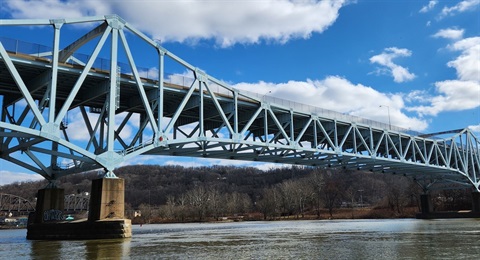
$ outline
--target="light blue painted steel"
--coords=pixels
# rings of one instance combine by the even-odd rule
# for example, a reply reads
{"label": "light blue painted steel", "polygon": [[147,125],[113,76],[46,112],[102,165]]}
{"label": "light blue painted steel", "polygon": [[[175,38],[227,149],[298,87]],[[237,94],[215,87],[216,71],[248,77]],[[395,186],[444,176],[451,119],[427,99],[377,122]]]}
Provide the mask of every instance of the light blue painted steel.
{"label": "light blue painted steel", "polygon": [[[40,174],[51,181],[68,174],[103,168],[111,178],[114,168],[139,155],[168,155],[271,162],[321,167],[339,167],[409,176],[417,181],[425,190],[470,187],[479,192],[480,152],[480,140],[468,129],[449,132],[453,136],[425,135],[387,124],[364,119],[233,88],[209,75],[170,52],[117,16],[56,20],[0,20],[0,26],[50,24],[54,31],[53,50],[41,55],[6,49],[0,41],[0,72],[0,91],[2,108],[0,126],[0,157]],[[153,78],[143,76],[144,71],[135,61],[135,57],[144,50],[130,49],[127,33],[144,41],[158,57],[151,57],[160,69]],[[101,25],[70,43],[64,42],[60,33],[61,25],[71,23],[97,23],[101,21]],[[64,122],[69,112],[77,114],[86,136],[80,139]],[[193,79],[177,75],[166,77],[164,72],[172,62],[182,66],[194,75]],[[107,38],[111,38],[110,53],[105,63],[110,65],[108,69],[95,66]],[[76,55],[84,45],[101,35],[87,61]],[[118,42],[122,44],[128,64],[120,64]],[[118,108],[117,103],[117,82],[120,83]],[[19,116],[15,111],[23,108]],[[88,107],[94,114],[87,114]],[[27,87],[22,79],[28,79]],[[119,66],[123,70],[117,75]],[[62,50],[58,46],[68,46]]]}

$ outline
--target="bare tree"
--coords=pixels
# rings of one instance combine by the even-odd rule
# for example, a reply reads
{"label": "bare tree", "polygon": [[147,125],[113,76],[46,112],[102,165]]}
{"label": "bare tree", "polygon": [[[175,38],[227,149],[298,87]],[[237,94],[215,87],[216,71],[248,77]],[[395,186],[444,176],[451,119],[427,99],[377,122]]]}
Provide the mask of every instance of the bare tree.
{"label": "bare tree", "polygon": [[226,209],[228,213],[232,215],[243,214],[250,210],[251,208],[252,203],[250,198],[247,194],[235,192],[231,193],[226,195]]}
{"label": "bare tree", "polygon": [[188,200],[186,194],[182,193],[176,199],[176,203],[175,218],[181,221],[182,222],[184,222],[187,216],[187,206]]}
{"label": "bare tree", "polygon": [[168,195],[170,196],[167,196],[167,200],[166,204],[164,208],[164,216],[169,219],[173,219],[175,218],[176,204],[175,199],[172,195]]}
{"label": "bare tree", "polygon": [[405,206],[407,206],[409,201],[409,184],[410,186],[409,179],[402,176],[388,175],[384,177],[387,187],[387,203],[391,210],[399,214],[402,214]]}
{"label": "bare tree", "polygon": [[323,203],[323,196],[324,178],[323,173],[324,175],[324,171],[318,168],[317,168],[308,176],[307,180],[311,187],[313,197],[313,201],[316,209],[317,214],[317,218],[320,218],[320,210]]}
{"label": "bare tree", "polygon": [[297,197],[296,199],[298,186],[296,185],[295,181],[291,180],[287,180],[283,182],[278,186],[282,198],[282,202],[283,214],[281,215],[288,215],[286,216],[292,215],[296,213],[297,205]]}
{"label": "bare tree", "polygon": [[193,212],[193,214],[199,221],[203,221],[205,219],[208,207],[208,203],[209,195],[207,190],[202,186],[197,186],[192,189],[188,191],[186,195],[188,200],[188,203],[190,207]]}
{"label": "bare tree", "polygon": [[329,211],[330,217],[333,217],[333,209],[338,203],[344,191],[344,176],[338,171],[327,171],[324,176],[324,183],[323,192],[325,204]]}
{"label": "bare tree", "polygon": [[267,188],[263,190],[262,194],[262,198],[257,202],[257,208],[260,209],[264,216],[265,221],[269,218],[275,220],[278,215],[278,210],[280,203],[281,200],[280,193],[276,187],[270,187],[272,188]]}
{"label": "bare tree", "polygon": [[223,207],[224,201],[223,197],[221,193],[217,188],[213,187],[208,189],[207,194],[207,209],[212,215],[217,220],[224,211]]}
{"label": "bare tree", "polygon": [[141,204],[139,207],[140,213],[141,211],[141,216],[143,219],[145,223],[150,223],[150,221],[152,217],[152,209],[151,205],[147,204]]}

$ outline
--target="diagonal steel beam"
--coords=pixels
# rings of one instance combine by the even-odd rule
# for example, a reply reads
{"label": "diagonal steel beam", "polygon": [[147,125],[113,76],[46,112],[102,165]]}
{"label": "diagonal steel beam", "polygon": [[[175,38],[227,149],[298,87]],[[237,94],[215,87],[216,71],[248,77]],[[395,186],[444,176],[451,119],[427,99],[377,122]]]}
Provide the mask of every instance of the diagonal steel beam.
{"label": "diagonal steel beam", "polygon": [[60,125],[60,123],[65,116],[71,105],[75,97],[83,83],[89,72],[91,68],[105,42],[112,29],[111,27],[107,27],[104,32],[100,40],[94,50],[91,56],[83,70],[80,76],[77,80],[75,84],[63,105],[55,120],[55,125]]}

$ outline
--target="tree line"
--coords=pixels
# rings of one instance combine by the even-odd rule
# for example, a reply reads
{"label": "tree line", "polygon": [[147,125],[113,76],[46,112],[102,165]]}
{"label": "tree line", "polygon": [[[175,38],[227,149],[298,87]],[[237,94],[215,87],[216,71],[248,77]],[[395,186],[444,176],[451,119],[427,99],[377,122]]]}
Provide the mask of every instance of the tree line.
{"label": "tree line", "polygon": [[[304,167],[291,167],[277,168],[264,171],[250,167],[217,166],[205,167],[191,167],[147,165],[124,166],[115,170],[117,176],[125,179],[125,199],[127,216],[140,222],[176,221],[174,222],[220,220],[225,218],[238,219],[258,219],[273,220],[281,218],[321,218],[334,217],[337,212],[351,212],[353,218],[353,209],[363,209],[364,215],[357,217],[393,217],[410,216],[419,210],[419,196],[422,192],[418,185],[409,178],[402,176],[343,169]],[[440,191],[433,194],[434,206],[437,210],[456,210],[470,207],[470,192],[466,190]],[[65,189],[65,194],[89,192],[92,179],[99,178],[96,172],[65,176],[59,180],[58,186]],[[46,181],[16,183],[0,186],[0,193],[9,193],[34,201],[37,190],[46,186]],[[141,217],[135,217],[135,212],[141,212]]]}

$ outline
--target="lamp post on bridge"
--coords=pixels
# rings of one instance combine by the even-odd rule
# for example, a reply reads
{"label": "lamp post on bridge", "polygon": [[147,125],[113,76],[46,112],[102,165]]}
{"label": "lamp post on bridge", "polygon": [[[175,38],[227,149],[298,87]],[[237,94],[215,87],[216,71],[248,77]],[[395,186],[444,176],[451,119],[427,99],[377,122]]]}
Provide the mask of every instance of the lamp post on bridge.
{"label": "lamp post on bridge", "polygon": [[265,103],[266,96],[270,94],[271,94],[272,91],[271,90],[269,91],[263,95],[261,99],[263,103],[264,101]]}
{"label": "lamp post on bridge", "polygon": [[385,107],[387,108],[389,123],[389,130],[391,130],[391,123],[390,110],[389,106],[385,105],[381,105],[378,107]]}

